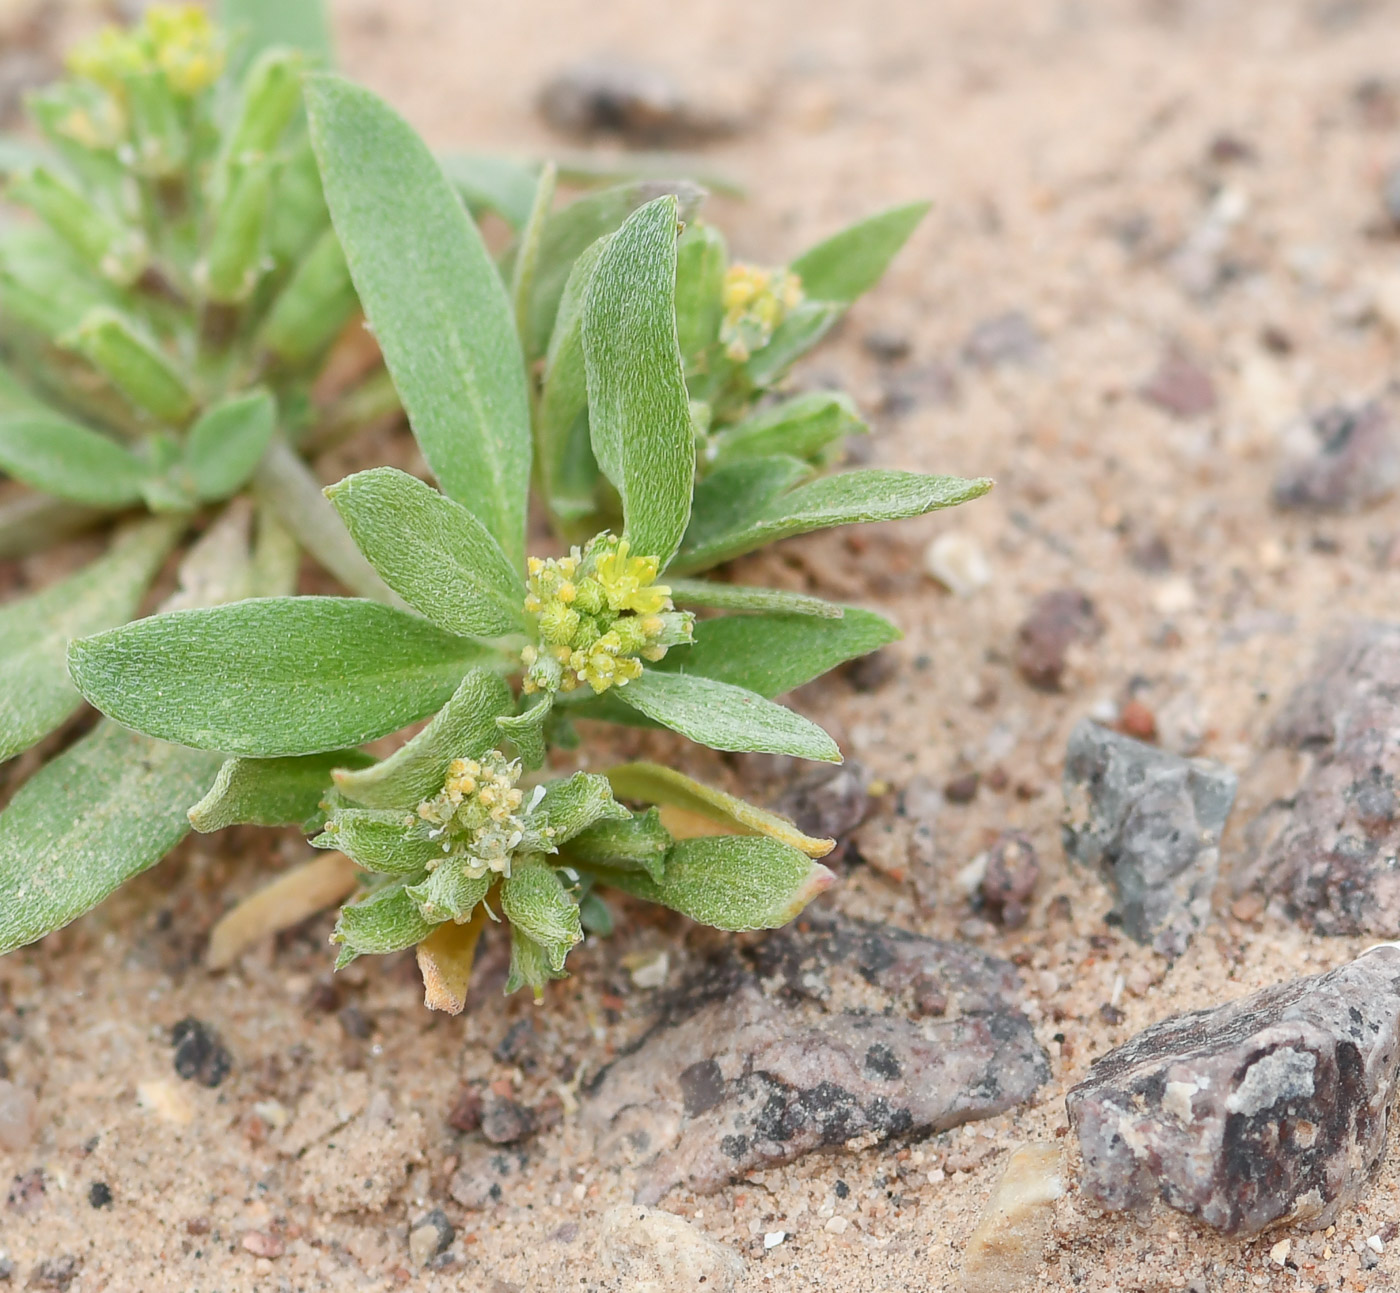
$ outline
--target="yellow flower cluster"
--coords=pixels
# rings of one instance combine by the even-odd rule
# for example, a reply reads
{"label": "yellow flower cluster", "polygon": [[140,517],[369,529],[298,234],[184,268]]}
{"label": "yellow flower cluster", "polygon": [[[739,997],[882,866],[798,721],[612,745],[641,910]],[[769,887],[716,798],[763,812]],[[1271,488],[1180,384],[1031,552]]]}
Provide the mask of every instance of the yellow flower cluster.
{"label": "yellow flower cluster", "polygon": [[178,95],[191,98],[214,83],[223,72],[224,52],[217,31],[205,11],[195,4],[176,5],[155,5],[147,10],[140,25],[130,29],[106,28],[76,48],[67,62],[72,74],[95,82],[120,96],[127,77],[156,70],[163,73],[171,89]]}
{"label": "yellow flower cluster", "polygon": [[583,551],[575,547],[567,557],[544,560],[531,557],[525,609],[534,627],[536,640],[526,647],[521,657],[526,670],[523,691],[571,691],[586,683],[596,694],[639,677],[644,661],[662,660],[669,646],[691,641],[693,616],[674,611],[668,586],[656,583],[660,563],[655,556],[632,556],[627,540],[606,534],[595,537]]}
{"label": "yellow flower cluster", "polygon": [[522,765],[493,750],[479,759],[456,759],[450,764],[442,790],[437,795],[420,803],[405,825],[421,830],[425,825],[430,838],[441,839],[444,857],[458,861],[469,878],[478,878],[492,872],[509,876],[511,859],[529,827],[520,812],[525,794],[516,787]]}
{"label": "yellow flower cluster", "polygon": [[741,363],[770,341],[774,331],[789,312],[803,301],[803,292],[800,276],[788,270],[773,270],[737,263],[730,266],[725,274],[722,291],[724,314],[720,330],[720,339],[728,358]]}

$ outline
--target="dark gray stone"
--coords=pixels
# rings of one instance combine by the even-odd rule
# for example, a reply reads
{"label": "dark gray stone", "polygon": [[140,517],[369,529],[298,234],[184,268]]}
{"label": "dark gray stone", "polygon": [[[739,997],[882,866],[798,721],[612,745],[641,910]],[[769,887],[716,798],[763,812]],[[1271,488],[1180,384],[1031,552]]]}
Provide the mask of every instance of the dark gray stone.
{"label": "dark gray stone", "polygon": [[679,85],[659,69],[625,61],[599,58],[582,61],[560,71],[545,84],[539,96],[539,109],[546,122],[561,133],[584,138],[611,134],[634,146],[663,147],[700,143],[734,133],[741,124],[735,117],[692,102]]}
{"label": "dark gray stone", "polygon": [[480,1124],[481,1133],[492,1143],[502,1145],[511,1144],[529,1137],[537,1131],[537,1120],[533,1110],[509,1098],[493,1097],[484,1104]]}
{"label": "dark gray stone", "polygon": [[1362,510],[1388,498],[1400,483],[1400,447],[1386,409],[1373,401],[1356,407],[1336,406],[1315,414],[1276,474],[1273,490],[1274,504],[1283,510],[1306,510],[1331,513],[1348,513]]}
{"label": "dark gray stone", "polygon": [[1237,893],[1252,888],[1277,901],[1285,913],[1321,934],[1396,934],[1400,929],[1400,792],[1400,625],[1362,622],[1324,650],[1311,676],[1290,698],[1272,728],[1271,741],[1276,747],[1301,752],[1301,778],[1249,825],[1246,854],[1231,879]]}
{"label": "dark gray stone", "polygon": [[848,838],[871,812],[871,801],[868,793],[869,775],[859,762],[849,761],[839,765],[825,765],[805,771],[785,786],[770,805],[773,811],[789,818],[804,832],[815,837],[836,839],[838,848],[825,860],[831,864],[844,856]]}
{"label": "dark gray stone", "polygon": [[604,1159],[630,1161],[640,1169],[637,1202],[654,1204],[676,1185],[705,1194],[751,1172],[792,1161],[813,1150],[865,1136],[923,1135],[1005,1111],[1029,1099],[1049,1077],[1049,1066],[1016,1002],[1020,984],[1011,965],[960,944],[937,941],[886,926],[825,915],[810,916],[741,953],[731,951],[661,1000],[648,1029],[592,1083],[582,1117]]}
{"label": "dark gray stone", "polygon": [[1226,1005],[1162,1020],[1094,1064],[1085,1080],[1068,1092],[1067,1111],[1083,1152],[1082,1191],[1108,1210],[1147,1209],[1155,1198],[1230,1235],[1251,1235],[1282,1223],[1324,1228],[1361,1195],[1382,1158],[1400,1048],[1400,949],[1385,945],[1334,971],[1273,986]]}
{"label": "dark gray stone", "polygon": [[175,1024],[172,1030],[173,1064],[178,1075],[187,1080],[196,1080],[208,1087],[218,1087],[234,1065],[232,1056],[213,1027],[194,1017],[186,1017]]}
{"label": "dark gray stone", "polygon": [[1130,936],[1167,956],[1179,956],[1209,917],[1211,896],[1219,871],[1219,839],[1235,798],[1237,779],[1232,771],[1210,760],[1183,758],[1083,720],[1071,734],[1064,774],[1066,813],[1062,834],[1066,853],[1077,862],[1098,871],[1115,894],[1114,916]]}

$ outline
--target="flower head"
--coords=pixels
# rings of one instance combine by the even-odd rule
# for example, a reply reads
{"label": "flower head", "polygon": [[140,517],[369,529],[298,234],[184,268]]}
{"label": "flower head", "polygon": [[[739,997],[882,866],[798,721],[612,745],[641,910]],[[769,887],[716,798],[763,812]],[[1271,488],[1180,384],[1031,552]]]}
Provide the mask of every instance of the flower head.
{"label": "flower head", "polygon": [[541,842],[532,837],[541,833],[532,829],[523,791],[515,787],[522,770],[519,761],[507,761],[500,752],[492,750],[478,759],[456,759],[450,763],[441,792],[419,803],[415,813],[408,816],[405,825],[410,835],[440,841],[444,857],[430,866],[430,870],[448,861],[460,867],[467,878],[479,878],[491,873],[509,876],[512,856],[526,844],[538,848]]}
{"label": "flower head", "polygon": [[772,270],[736,263],[726,270],[722,291],[723,316],[719,338],[729,358],[737,362],[747,360],[753,352],[768,344],[775,330],[789,312],[804,300],[800,276],[788,270]]}
{"label": "flower head", "polygon": [[107,27],[76,48],[69,57],[68,66],[73,75],[94,82],[119,95],[123,93],[127,78],[154,71],[162,73],[171,90],[180,97],[192,97],[213,84],[223,72],[224,54],[219,36],[206,11],[194,4],[164,5],[149,7],[139,25],[130,29]]}
{"label": "flower head", "polygon": [[693,616],[674,611],[668,586],[656,583],[660,564],[658,557],[632,555],[628,541],[605,533],[594,538],[583,551],[575,547],[568,556],[556,559],[531,558],[525,609],[535,629],[535,639],[521,655],[526,669],[524,691],[570,691],[585,683],[597,694],[639,677],[644,661],[660,660],[670,646],[691,641]]}

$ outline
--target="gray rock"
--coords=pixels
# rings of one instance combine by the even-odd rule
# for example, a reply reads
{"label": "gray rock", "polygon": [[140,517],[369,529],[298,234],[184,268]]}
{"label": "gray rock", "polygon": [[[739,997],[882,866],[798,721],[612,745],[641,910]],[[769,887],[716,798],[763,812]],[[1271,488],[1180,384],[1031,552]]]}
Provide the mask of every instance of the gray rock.
{"label": "gray rock", "polygon": [[829,864],[839,860],[845,853],[848,838],[871,812],[871,801],[868,793],[869,775],[862,765],[853,760],[839,765],[825,765],[805,771],[784,787],[770,805],[773,811],[789,818],[804,832],[815,837],[834,838],[838,847],[826,860]]}
{"label": "gray rock", "polygon": [[1342,513],[1357,512],[1388,498],[1400,484],[1400,448],[1389,415],[1380,404],[1373,402],[1354,407],[1336,406],[1314,415],[1296,436],[1274,480],[1273,499],[1279,509]]}
{"label": "gray rock", "polygon": [[455,1229],[442,1209],[434,1209],[416,1220],[409,1230],[409,1246],[411,1258],[418,1267],[427,1266],[447,1250],[455,1237]]}
{"label": "gray rock", "polygon": [[539,110],[547,123],[560,132],[580,138],[611,134],[634,146],[665,147],[699,143],[731,134],[740,126],[737,117],[692,102],[678,84],[659,69],[619,60],[596,58],[583,61],[561,70],[546,83],[539,96]]}
{"label": "gray rock", "polygon": [[1040,338],[1034,326],[1024,313],[1014,310],[985,320],[975,326],[964,343],[963,356],[971,365],[986,368],[1008,365],[1027,365],[1037,357],[1040,347]]}
{"label": "gray rock", "polygon": [[1082,1191],[1109,1210],[1147,1209],[1155,1198],[1230,1235],[1253,1235],[1279,1223],[1324,1227],[1361,1194],[1383,1155],[1388,1115],[1400,1054],[1400,949],[1385,945],[1336,970],[1270,987],[1232,1003],[1163,1020],[1095,1063],[1085,1080],[1068,1092],[1067,1109],[1083,1153]]}
{"label": "gray rock", "polygon": [[511,1144],[528,1138],[537,1131],[537,1121],[534,1111],[516,1101],[500,1097],[493,1097],[484,1104],[480,1125],[482,1133],[489,1142],[501,1145]]}
{"label": "gray rock", "polygon": [[478,1142],[468,1142],[459,1153],[459,1165],[449,1184],[449,1193],[454,1201],[470,1211],[483,1210],[502,1200],[514,1179],[523,1173],[529,1161],[527,1155],[519,1150],[501,1149]]}
{"label": "gray rock", "polygon": [[1183,758],[1082,720],[1071,735],[1064,773],[1066,815],[1062,833],[1066,853],[1075,861],[1098,871],[1116,895],[1114,913],[1128,935],[1167,956],[1179,956],[1209,917],[1211,896],[1219,871],[1219,840],[1235,797],[1237,778],[1232,771],[1210,760]]}
{"label": "gray rock", "polygon": [[801,926],[773,934],[741,955],[733,951],[662,999],[646,1032],[593,1082],[582,1116],[604,1159],[631,1161],[640,1168],[637,1201],[654,1204],[676,1185],[705,1194],[753,1171],[789,1162],[813,1150],[863,1136],[922,1135],[1006,1111],[1030,1098],[1049,1077],[1048,1064],[1016,1002],[1019,983],[1012,966],[961,944],[938,941],[877,924],[808,913]]}
{"label": "gray rock", "polygon": [[1395,865],[1400,836],[1400,625],[1362,622],[1324,650],[1310,678],[1290,698],[1275,723],[1270,737],[1274,746],[1303,753],[1297,788],[1265,809],[1247,828],[1247,852],[1231,878],[1235,892],[1253,889],[1277,900],[1287,914],[1322,934],[1374,933],[1390,937],[1400,931],[1400,874]]}

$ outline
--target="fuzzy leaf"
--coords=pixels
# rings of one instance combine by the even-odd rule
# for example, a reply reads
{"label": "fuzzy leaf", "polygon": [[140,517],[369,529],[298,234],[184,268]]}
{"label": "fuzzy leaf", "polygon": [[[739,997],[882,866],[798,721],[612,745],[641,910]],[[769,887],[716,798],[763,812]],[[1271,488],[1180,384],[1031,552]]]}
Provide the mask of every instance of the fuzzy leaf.
{"label": "fuzzy leaf", "polygon": [[[820,478],[769,499],[753,517],[721,535],[706,530],[684,545],[674,562],[678,572],[688,573],[703,569],[784,538],[838,525],[905,519],[975,499],[991,490],[991,480],[935,476],[884,470],[862,470]],[[717,473],[704,483],[708,486],[727,473]]]}
{"label": "fuzzy leaf", "polygon": [[458,758],[478,758],[497,744],[496,718],[512,704],[509,689],[499,677],[481,668],[469,672],[443,707],[423,729],[390,756],[361,770],[353,767],[337,768],[333,775],[335,787],[345,797],[368,807],[407,810],[442,790],[450,762]]}
{"label": "fuzzy leaf", "polygon": [[497,876],[491,875],[474,878],[467,877],[460,866],[443,863],[431,872],[427,879],[408,888],[408,894],[418,906],[424,919],[435,922],[451,921],[461,923],[469,919],[476,907],[484,900]]}
{"label": "fuzzy leaf", "polygon": [[779,840],[764,837],[712,836],[677,841],[668,856],[663,877],[659,882],[642,873],[595,870],[598,882],[675,910],[705,925],[736,932],[780,927],[795,918],[808,903],[835,882],[835,876],[826,867]]}
{"label": "fuzzy leaf", "polygon": [[407,891],[405,881],[395,881],[376,888],[358,902],[342,909],[331,938],[332,942],[344,946],[336,965],[339,969],[360,954],[385,954],[401,950],[419,942],[432,932],[433,924],[423,918]]}
{"label": "fuzzy leaf", "polygon": [[770,836],[815,858],[826,856],[834,847],[833,839],[809,836],[799,830],[789,819],[763,809],[711,786],[696,781],[676,770],[647,761],[614,766],[606,774],[616,794],[626,799],[678,808],[714,821],[740,834]]}
{"label": "fuzzy leaf", "polygon": [[855,224],[814,246],[793,262],[790,268],[801,277],[804,292],[811,299],[849,304],[875,285],[932,205],[923,201],[892,208]]}
{"label": "fuzzy leaf", "polygon": [[652,668],[713,678],[772,698],[819,677],[841,664],[900,639],[900,632],[879,614],[848,607],[840,620],[781,614],[739,615],[699,621],[694,626],[694,643],[683,651],[673,652]]}
{"label": "fuzzy leaf", "polygon": [[678,548],[689,517],[695,458],[689,403],[677,341],[674,307],[677,208],[675,197],[661,197],[634,213],[610,239],[600,256],[583,309],[582,327],[592,444],[600,466],[622,495],[625,534],[635,553],[658,556],[663,570]]}
{"label": "fuzzy leaf", "polygon": [[496,723],[501,733],[513,743],[524,767],[533,771],[543,765],[546,754],[545,724],[553,708],[552,694],[546,693],[538,697],[523,713],[498,717]]}
{"label": "fuzzy leaf", "polygon": [[718,545],[762,515],[769,506],[799,483],[811,477],[811,465],[789,456],[777,455],[738,462],[715,471],[696,484],[691,519],[676,566],[683,567],[687,551]]}
{"label": "fuzzy leaf", "polygon": [[69,639],[122,623],[134,613],[150,582],[179,535],[180,523],[162,519],[147,522],[123,532],[106,556],[37,593],[0,606],[0,761],[14,756],[57,728],[81,703],[82,698],[68,676],[65,656]]}
{"label": "fuzzy leaf", "polygon": [[822,599],[781,589],[729,584],[716,580],[667,577],[673,600],[677,606],[689,606],[759,613],[772,613],[829,619],[842,619],[846,608]]}
{"label": "fuzzy leaf", "polygon": [[598,822],[628,820],[631,815],[627,809],[615,801],[608,779],[602,775],[579,772],[567,779],[549,782],[537,810],[542,814],[553,833],[552,838],[556,845],[564,844]]}
{"label": "fuzzy leaf", "polygon": [[489,531],[471,511],[416,478],[389,466],[352,474],[325,491],[361,551],[388,585],[438,627],[463,636],[490,638],[524,630],[525,584]]}
{"label": "fuzzy leaf", "polygon": [[0,468],[19,481],[58,498],[99,507],[122,508],[135,504],[142,498],[142,486],[150,471],[146,464],[130,450],[111,439],[56,414],[43,411],[16,411],[0,414]]}
{"label": "fuzzy leaf", "polygon": [[844,307],[833,303],[808,300],[803,302],[780,323],[769,342],[755,352],[743,365],[743,371],[754,388],[764,389],[776,383],[796,361],[816,346],[840,318]]}
{"label": "fuzzy leaf", "polygon": [[529,986],[537,1002],[543,998],[543,986],[550,980],[568,977],[562,969],[555,971],[551,966],[551,958],[549,952],[520,929],[512,925],[511,932],[511,949],[508,975],[504,990],[506,995],[512,994],[523,986]]}
{"label": "fuzzy leaf", "polygon": [[189,822],[199,833],[210,833],[234,825],[244,824],[270,827],[289,826],[304,827],[315,820],[331,787],[332,768],[363,767],[373,763],[372,757],[355,750],[342,750],[310,756],[266,759],[231,758],[224,762],[208,792],[188,812]]}
{"label": "fuzzy leaf", "polygon": [[228,498],[249,480],[267,448],[276,426],[276,404],[271,395],[262,389],[228,400],[204,413],[191,427],[185,443],[184,464],[189,473],[197,498],[207,502]]}
{"label": "fuzzy leaf", "polygon": [[625,686],[614,689],[619,700],[657,722],[697,742],[722,751],[786,754],[801,758],[841,763],[841,752],[829,735],[809,720],[750,691],[696,675],[663,673],[648,669]]}
{"label": "fuzzy leaf", "polygon": [[723,314],[723,281],[728,262],[727,250],[723,236],[718,230],[704,223],[695,223],[687,227],[677,244],[676,311],[679,346],[684,359],[688,365],[716,343]]}
{"label": "fuzzy leaf", "polygon": [[224,606],[159,615],[71,643],[69,650],[70,673],[88,701],[128,726],[180,744],[259,757],[311,754],[363,744],[431,713],[451,695],[467,669],[492,658],[485,648],[437,629],[415,617],[372,602],[346,598],[296,597],[249,600]]}
{"label": "fuzzy leaf", "polygon": [[562,851],[561,862],[584,867],[601,867],[617,870],[640,870],[658,882],[664,873],[665,859],[674,840],[662,824],[657,809],[651,808],[642,813],[630,814],[624,819],[600,821],[574,837]]}
{"label": "fuzzy leaf", "polygon": [[441,168],[475,217],[489,211],[501,217],[514,230],[520,230],[529,218],[536,191],[538,164],[528,164],[504,157],[469,154],[448,154],[439,158]]}
{"label": "fuzzy leaf", "polygon": [[582,938],[577,904],[567,890],[554,868],[537,856],[517,859],[508,878],[501,885],[501,907],[512,926],[542,949],[551,974],[562,972],[567,954]]}
{"label": "fuzzy leaf", "polygon": [[865,432],[866,427],[849,396],[839,392],[815,391],[800,395],[755,413],[715,434],[706,450],[706,459],[719,467],[741,459],[783,454],[807,461],[814,460],[847,435]]}
{"label": "fuzzy leaf", "polygon": [[307,80],[306,99],[327,201],[360,298],[419,443],[445,493],[475,513],[515,564],[522,565],[531,451],[526,375],[506,290],[473,222],[427,147],[407,123],[374,94],[338,78],[322,75]]}
{"label": "fuzzy leaf", "polygon": [[561,298],[577,258],[599,239],[616,231],[633,211],[667,194],[676,196],[678,218],[684,221],[699,204],[705,191],[685,181],[632,181],[585,195],[552,213],[544,226],[527,316],[522,331],[527,354],[532,360],[544,352],[556,327]]}
{"label": "fuzzy leaf", "polygon": [[329,814],[324,830],[310,842],[317,848],[338,850],[366,870],[383,874],[419,876],[430,862],[440,861],[444,854],[439,842],[407,834],[409,813],[395,809],[337,808]]}
{"label": "fuzzy leaf", "polygon": [[185,810],[217,771],[219,756],[155,742],[107,722],[47,764],[20,788],[0,817],[0,955],[39,938],[90,910],[125,882],[161,860],[190,829]]}

